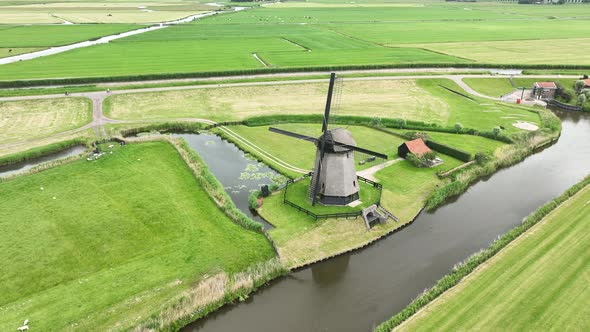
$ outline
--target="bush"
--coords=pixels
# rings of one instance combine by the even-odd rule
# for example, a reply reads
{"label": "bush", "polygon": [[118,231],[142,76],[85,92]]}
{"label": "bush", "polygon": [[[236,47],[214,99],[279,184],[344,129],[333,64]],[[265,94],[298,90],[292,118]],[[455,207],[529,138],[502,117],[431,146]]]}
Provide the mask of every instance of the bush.
{"label": "bush", "polygon": [[421,168],[427,168],[431,166],[432,162],[436,157],[435,153],[431,151],[423,154],[420,156],[410,153],[407,154],[405,158],[407,160],[411,163],[416,167]]}
{"label": "bush", "polygon": [[491,157],[488,155],[482,152],[479,152],[475,154],[475,158],[476,162],[480,165],[482,165],[490,161]]}
{"label": "bush", "polygon": [[205,125],[201,123],[191,122],[164,122],[166,123],[161,123],[138,127],[126,129],[122,129],[120,133],[123,137],[127,137],[134,136],[140,133],[156,131],[159,132],[172,132],[176,131],[181,132],[196,132],[203,129]]}
{"label": "bush", "polygon": [[249,207],[254,210],[258,208],[258,198],[262,197],[263,196],[261,191],[259,190],[254,190],[249,196]]}
{"label": "bush", "polygon": [[586,102],[587,99],[585,94],[580,94],[579,96],[578,94],[577,101],[577,105],[579,106],[583,106]]}
{"label": "bush", "polygon": [[456,131],[456,132],[460,132],[463,128],[463,125],[460,123],[455,123],[454,127]]}

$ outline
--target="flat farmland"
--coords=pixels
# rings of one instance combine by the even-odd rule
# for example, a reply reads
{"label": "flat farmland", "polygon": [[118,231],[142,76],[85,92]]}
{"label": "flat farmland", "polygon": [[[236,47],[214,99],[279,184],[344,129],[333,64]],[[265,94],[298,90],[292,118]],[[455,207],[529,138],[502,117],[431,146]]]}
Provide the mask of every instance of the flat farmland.
{"label": "flat farmland", "polygon": [[[336,66],[409,64],[451,64],[472,62],[502,64],[590,64],[589,56],[582,46],[588,42],[590,5],[555,6],[555,15],[546,15],[546,6],[526,6],[528,13],[519,6],[498,4],[450,4],[446,3],[362,5],[346,4],[297,4],[261,6],[238,12],[212,16],[198,21],[117,40],[108,44],[89,47],[38,59],[5,65],[0,73],[0,80],[88,77],[127,76],[154,74],[243,70],[265,68],[290,68]],[[157,8],[156,12],[173,12],[176,5],[167,4]],[[127,10],[132,7],[120,5],[117,10]]]}
{"label": "flat farmland", "polygon": [[588,283],[588,276],[590,272],[590,187],[587,186],[551,213],[542,221],[478,268],[457,285],[446,292],[397,329],[401,331],[416,331],[501,330],[536,331],[561,330],[584,331],[590,329],[588,298],[590,294]]}
{"label": "flat farmland", "polygon": [[69,44],[109,35],[115,34],[131,30],[141,28],[141,25],[129,24],[89,24],[85,25],[41,25],[19,26],[8,26],[4,29],[0,29],[0,48],[44,47],[48,47]]}
{"label": "flat farmland", "polygon": [[[109,97],[107,113],[110,117],[118,119],[160,119],[189,117],[206,118],[219,121],[239,120],[258,115],[287,114],[317,114],[322,112],[325,101],[326,83],[298,83],[296,84],[253,86],[172,91],[163,92],[116,95]],[[413,81],[409,80],[377,80],[373,81],[344,81],[341,102],[336,114],[347,115],[357,115],[406,119],[445,123],[450,115],[450,111],[444,99],[432,96]]]}
{"label": "flat farmland", "polygon": [[[233,222],[223,213],[196,180],[188,167],[169,143],[152,142],[119,147],[92,163],[84,159],[38,173],[0,183],[3,198],[0,202],[0,259],[3,269],[0,279],[0,331],[11,331],[26,318],[40,331],[81,330],[113,330],[128,329],[161,310],[171,299],[176,299],[204,278],[220,274],[231,275],[275,256],[269,241],[261,234],[246,230]],[[32,241],[22,241],[24,235]]]}
{"label": "flat farmland", "polygon": [[85,98],[58,98],[54,99],[44,99],[20,101],[0,101],[0,142],[5,143],[43,137],[51,134],[81,127],[85,124],[90,122],[92,117],[90,101]]}

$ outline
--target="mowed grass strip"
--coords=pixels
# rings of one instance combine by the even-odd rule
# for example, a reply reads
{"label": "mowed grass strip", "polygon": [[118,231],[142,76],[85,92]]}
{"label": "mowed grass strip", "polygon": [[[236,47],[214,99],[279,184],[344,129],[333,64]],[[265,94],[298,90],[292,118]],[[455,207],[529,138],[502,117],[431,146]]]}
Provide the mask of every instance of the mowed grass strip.
{"label": "mowed grass strip", "polygon": [[464,78],[463,81],[475,90],[485,95],[493,97],[498,97],[506,94],[511,92],[515,89],[510,82],[508,78]]}
{"label": "mowed grass strip", "polygon": [[590,329],[590,321],[586,318],[590,315],[588,277],[590,269],[590,187],[586,187],[545,218],[542,222],[527,232],[474,272],[458,285],[445,293],[438,299],[418,313],[398,329],[405,331],[430,331],[434,329],[441,331],[474,330],[494,331],[501,330],[528,331],[553,330],[563,330],[584,331]]}
{"label": "mowed grass strip", "polygon": [[[240,120],[257,115],[288,114],[322,114],[327,90],[326,83],[298,83],[292,84],[199,89],[166,92],[114,95],[107,99],[109,106],[106,110],[109,117],[120,119],[158,119],[190,117],[206,118],[218,121]],[[444,99],[430,94],[411,80],[345,81],[343,85],[342,98],[338,110],[333,114],[401,118],[412,120],[446,123],[449,117],[450,110]]]}
{"label": "mowed grass strip", "polygon": [[43,99],[16,101],[0,101],[0,142],[5,143],[17,141],[23,141],[34,138],[46,137],[52,134],[81,127],[90,122],[92,117],[91,104],[90,100],[83,98],[56,98],[54,99]]}
{"label": "mowed grass strip", "polygon": [[0,184],[0,229],[0,264],[4,267],[0,279],[0,331],[14,330],[25,319],[30,319],[32,327],[42,330],[104,330],[130,328],[116,323],[133,317],[138,322],[161,309],[162,304],[177,296],[203,278],[223,271],[229,274],[243,270],[255,263],[267,260],[275,255],[264,235],[243,229],[227,218],[198,184],[190,170],[170,144],[162,142],[152,142],[118,148],[94,162],[83,160]]}
{"label": "mowed grass strip", "polygon": [[13,56],[21,54],[34,52],[37,51],[44,49],[42,48],[0,48],[0,58]]}

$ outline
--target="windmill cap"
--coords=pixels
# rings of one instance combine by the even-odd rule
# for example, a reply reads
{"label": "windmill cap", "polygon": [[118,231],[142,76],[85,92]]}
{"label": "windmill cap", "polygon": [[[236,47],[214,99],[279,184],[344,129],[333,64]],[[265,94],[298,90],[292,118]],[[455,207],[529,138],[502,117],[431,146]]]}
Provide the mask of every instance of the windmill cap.
{"label": "windmill cap", "polygon": [[[334,128],[336,129],[327,130],[325,134],[328,141],[333,141],[353,146],[357,146],[357,145],[353,137],[351,132],[343,128]],[[347,148],[339,146],[331,146],[330,149],[335,152],[345,152],[351,150]]]}

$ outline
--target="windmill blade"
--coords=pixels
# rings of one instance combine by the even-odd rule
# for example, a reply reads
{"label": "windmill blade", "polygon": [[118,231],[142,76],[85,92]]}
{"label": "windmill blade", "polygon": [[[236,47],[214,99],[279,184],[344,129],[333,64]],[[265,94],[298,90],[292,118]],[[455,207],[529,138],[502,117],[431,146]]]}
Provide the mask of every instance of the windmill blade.
{"label": "windmill blade", "polygon": [[315,143],[319,142],[318,141],[318,139],[313,137],[303,135],[284,130],[272,127],[269,127],[269,131],[281,134],[295,138]]}
{"label": "windmill blade", "polygon": [[325,110],[322,127],[322,132],[326,131],[328,127],[330,111],[332,101],[332,97],[334,89],[334,85],[336,77],[336,73],[331,73],[328,92],[326,103]]}
{"label": "windmill blade", "polygon": [[354,151],[362,153],[380,158],[384,159],[388,159],[387,155],[362,148],[359,147],[346,144],[335,141],[331,142],[331,143],[337,146],[348,148]]}

